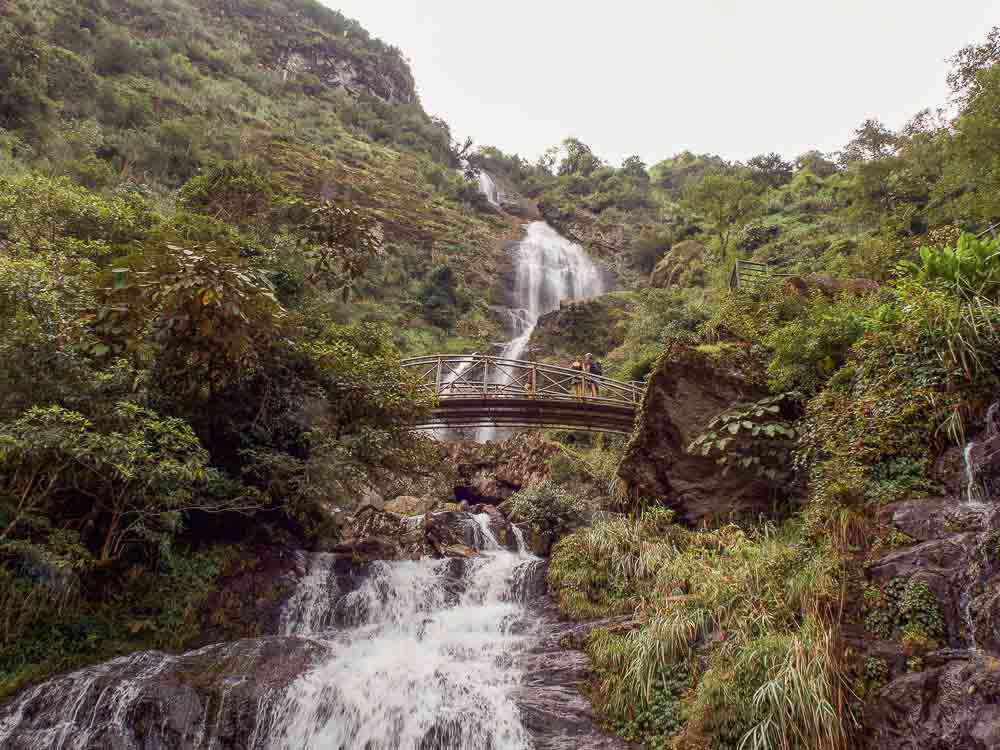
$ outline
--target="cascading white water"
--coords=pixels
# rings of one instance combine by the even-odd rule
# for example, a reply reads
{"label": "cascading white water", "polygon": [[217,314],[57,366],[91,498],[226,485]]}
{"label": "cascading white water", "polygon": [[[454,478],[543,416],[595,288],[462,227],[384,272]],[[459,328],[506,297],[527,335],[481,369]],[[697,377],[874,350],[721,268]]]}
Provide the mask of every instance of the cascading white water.
{"label": "cascading white water", "polygon": [[[531,639],[524,599],[524,581],[540,563],[522,548],[513,553],[502,548],[490,529],[488,515],[473,518],[484,555],[465,562],[463,571],[456,575],[456,561],[427,559],[376,564],[360,588],[340,598],[314,594],[328,560],[320,555],[302,587],[303,595],[290,601],[288,623],[298,623],[302,633],[329,641],[331,657],[291,686],[270,719],[272,746],[286,750],[353,750],[429,750],[439,748],[451,750],[528,750],[531,744],[511,694],[521,680],[513,656]],[[315,633],[315,624],[346,620],[355,623],[349,628]],[[333,580],[332,568],[327,568],[327,580]],[[326,593],[332,584],[318,586]]]}
{"label": "cascading white water", "polygon": [[[606,291],[604,276],[580,245],[571,242],[546,223],[539,220],[528,225],[525,236],[516,246],[513,252],[514,276],[512,307],[508,309],[512,338],[501,351],[500,358],[521,359],[530,343],[531,336],[541,316],[558,309],[562,300],[576,300],[599,295]],[[497,433],[496,428],[488,427],[480,430],[476,438],[481,442],[493,439]]]}
{"label": "cascading white water", "polygon": [[498,207],[501,205],[501,194],[496,184],[490,175],[485,170],[480,170],[478,179],[480,190],[491,204]]}

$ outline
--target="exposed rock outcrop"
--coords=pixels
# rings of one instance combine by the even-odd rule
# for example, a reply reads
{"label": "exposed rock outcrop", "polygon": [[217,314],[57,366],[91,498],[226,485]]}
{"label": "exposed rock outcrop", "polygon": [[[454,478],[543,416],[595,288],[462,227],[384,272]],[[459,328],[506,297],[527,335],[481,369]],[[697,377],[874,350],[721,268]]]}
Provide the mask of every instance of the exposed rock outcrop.
{"label": "exposed rock outcrop", "polygon": [[611,293],[590,299],[564,302],[559,309],[544,315],[540,318],[531,338],[531,346],[537,358],[541,360],[564,359],[562,365],[567,366],[572,358],[577,358],[588,352],[593,352],[598,359],[602,359],[606,354],[622,344],[625,338],[629,321],[629,315],[635,304],[632,296],[625,293]]}
{"label": "exposed rock outcrop", "polygon": [[449,453],[447,460],[455,469],[458,479],[454,488],[454,499],[472,504],[499,504],[521,489],[541,482],[549,477],[549,460],[560,450],[559,446],[536,435],[522,433],[500,443],[477,444],[471,443],[457,443],[447,446]]}
{"label": "exposed rock outcrop", "polygon": [[961,654],[954,658],[947,658],[918,673],[905,675],[883,689],[873,720],[876,730],[871,746],[875,750],[990,750],[1000,747],[1000,660],[990,655]]}
{"label": "exposed rock outcrop", "polygon": [[754,384],[745,372],[727,362],[727,354],[715,356],[675,343],[659,358],[649,379],[635,432],[626,449],[618,473],[639,496],[662,504],[675,510],[680,520],[693,525],[706,521],[724,521],[769,511],[771,507],[771,489],[753,475],[734,471],[724,474],[713,459],[688,454],[685,447],[702,432],[711,419],[737,402],[755,400],[763,395],[762,387]]}
{"label": "exposed rock outcrop", "polygon": [[981,438],[966,449],[968,467],[945,456],[937,465],[952,475],[940,477],[954,496],[908,500],[883,509],[882,521],[902,533],[903,544],[870,565],[865,600],[865,632],[847,639],[871,659],[883,660],[888,683],[879,690],[866,714],[869,746],[878,750],[915,750],[919,748],[986,750],[1000,746],[1000,542],[1000,507],[994,491],[1000,474],[995,457],[996,427],[992,424]]}
{"label": "exposed rock outcrop", "polygon": [[530,731],[536,750],[625,750],[629,745],[618,738],[609,736],[597,729],[597,717],[593,707],[580,690],[591,676],[591,666],[588,657],[576,648],[595,627],[603,626],[604,622],[582,623],[569,623],[561,620],[555,607],[550,600],[544,599],[538,611],[540,617],[539,638],[534,647],[519,656],[518,663],[526,678],[515,694],[526,728]]}

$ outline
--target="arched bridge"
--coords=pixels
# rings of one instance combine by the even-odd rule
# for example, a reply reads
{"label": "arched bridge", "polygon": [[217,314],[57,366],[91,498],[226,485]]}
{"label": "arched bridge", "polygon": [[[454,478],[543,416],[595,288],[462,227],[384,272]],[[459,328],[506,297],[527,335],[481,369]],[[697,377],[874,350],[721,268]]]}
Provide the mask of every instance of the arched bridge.
{"label": "arched bridge", "polygon": [[642,397],[642,385],[589,374],[558,366],[477,354],[469,355],[431,355],[404,360],[402,364],[417,377],[419,387],[437,395],[437,403],[428,419],[417,428],[500,426],[543,427],[631,434],[637,409]]}

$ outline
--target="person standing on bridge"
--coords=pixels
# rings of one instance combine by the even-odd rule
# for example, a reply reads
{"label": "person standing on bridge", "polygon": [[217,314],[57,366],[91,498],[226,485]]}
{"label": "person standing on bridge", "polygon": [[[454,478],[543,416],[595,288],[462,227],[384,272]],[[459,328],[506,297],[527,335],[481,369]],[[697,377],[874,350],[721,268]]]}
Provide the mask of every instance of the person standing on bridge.
{"label": "person standing on bridge", "polygon": [[[583,367],[584,371],[592,375],[599,377],[603,375],[603,369],[600,363],[594,359],[592,353],[587,353],[584,358]],[[590,379],[590,390],[593,398],[598,398],[598,385],[595,379]]]}
{"label": "person standing on bridge", "polygon": [[584,378],[582,374],[585,371],[584,366],[578,358],[571,364],[570,369],[581,374],[573,376],[572,383],[571,392],[574,397],[581,398],[585,395],[584,390]]}

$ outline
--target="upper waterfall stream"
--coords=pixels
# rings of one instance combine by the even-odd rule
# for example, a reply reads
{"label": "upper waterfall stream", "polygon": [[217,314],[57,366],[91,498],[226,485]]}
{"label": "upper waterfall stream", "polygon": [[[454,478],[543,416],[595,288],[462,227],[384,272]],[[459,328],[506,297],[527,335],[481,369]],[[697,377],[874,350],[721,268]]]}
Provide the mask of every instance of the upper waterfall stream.
{"label": "upper waterfall stream", "polygon": [[[512,337],[503,348],[499,356],[508,359],[522,359],[526,354],[532,334],[542,316],[559,308],[562,300],[580,300],[607,292],[604,274],[579,245],[565,238],[545,222],[537,221],[529,224],[523,237],[512,250],[513,276],[511,307],[507,309],[509,331]],[[477,438],[480,442],[495,439],[498,435],[496,428],[486,427],[479,430]]]}

